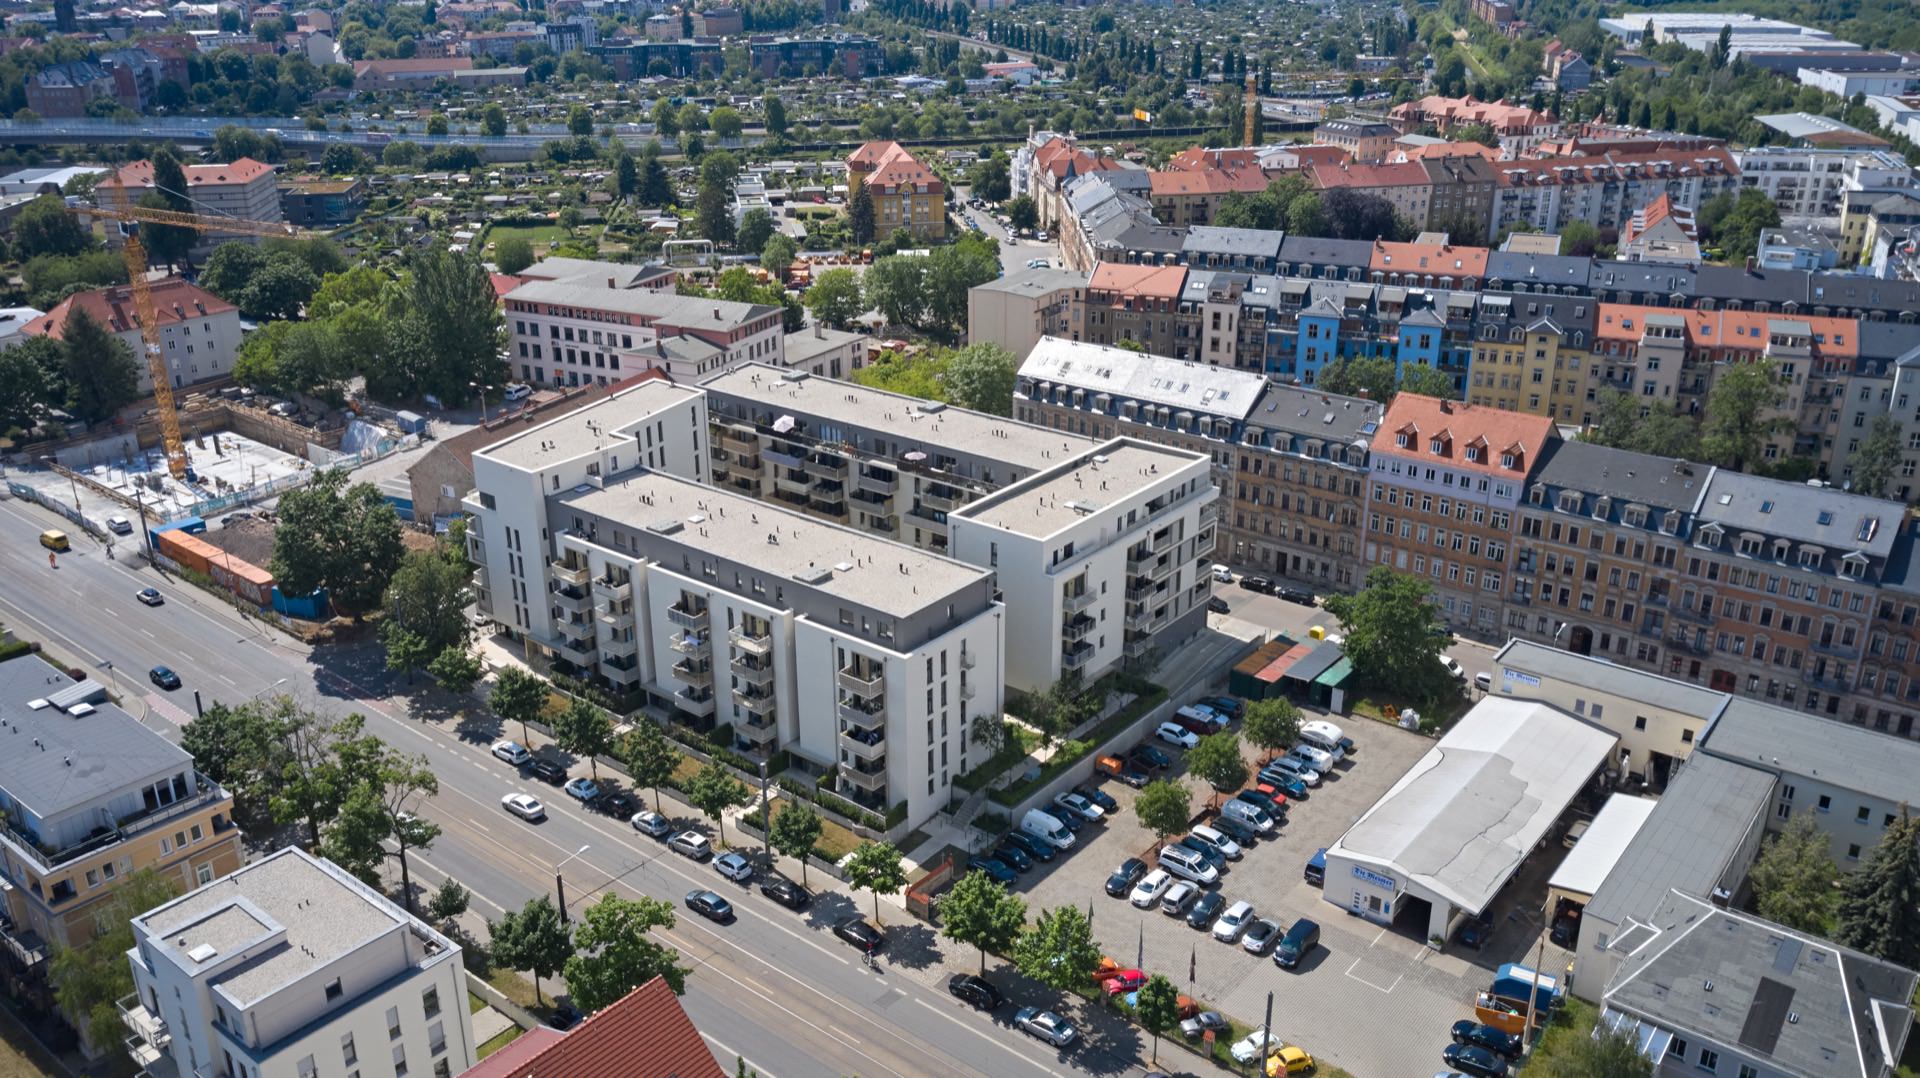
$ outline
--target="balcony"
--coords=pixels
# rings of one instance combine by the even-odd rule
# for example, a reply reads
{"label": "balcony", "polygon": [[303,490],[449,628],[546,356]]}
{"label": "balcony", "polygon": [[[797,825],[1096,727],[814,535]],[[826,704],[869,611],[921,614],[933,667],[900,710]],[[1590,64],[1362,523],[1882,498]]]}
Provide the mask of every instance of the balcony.
{"label": "balcony", "polygon": [[1849,660],[1858,660],[1861,656],[1861,647],[1857,644],[1844,644],[1837,641],[1815,642],[1810,645],[1812,651],[1820,655],[1831,656]]}
{"label": "balcony", "polygon": [[774,715],[776,700],[771,688],[760,689],[752,687],[743,687],[732,690],[733,699],[742,709],[751,714],[770,718]]}
{"label": "balcony", "polygon": [[840,670],[838,674],[838,683],[840,688],[855,696],[867,699],[875,699],[882,695],[884,688],[884,674],[882,669],[876,665],[863,674],[858,668],[850,667]]}
{"label": "balcony", "polygon": [[886,718],[886,709],[883,703],[871,702],[864,702],[856,698],[844,697],[838,701],[837,711],[844,725],[850,725],[871,729],[878,728],[884,725]]}
{"label": "balcony", "polygon": [[1097,599],[1097,595],[1090,590],[1083,590],[1078,592],[1070,592],[1066,594],[1063,603],[1063,611],[1069,615],[1078,614],[1090,608]]}
{"label": "balcony", "polygon": [[683,688],[674,693],[673,700],[679,709],[697,717],[711,717],[715,711],[715,698],[711,687],[702,686]]}
{"label": "balcony", "polygon": [[673,635],[668,646],[675,652],[688,655],[705,653],[711,648],[711,637],[703,631],[688,630]]}
{"label": "balcony", "polygon": [[[922,491],[920,501],[927,508],[942,512],[950,512],[963,504],[964,498],[958,491],[942,487],[938,488],[930,487]],[[946,491],[946,493],[940,493],[936,491]]]}
{"label": "balcony", "polygon": [[632,594],[631,580],[615,581],[602,576],[593,580],[592,587],[595,594],[610,602],[624,602],[630,599]]}
{"label": "balcony", "polygon": [[770,446],[762,449],[762,455],[771,463],[779,467],[797,469],[803,464],[804,458],[796,453],[781,450]]}
{"label": "balcony", "polygon": [[576,614],[587,614],[593,606],[593,599],[584,587],[567,586],[550,592],[553,604],[566,612]]}
{"label": "balcony", "polygon": [[48,958],[48,949],[36,930],[15,925],[10,919],[0,915],[0,944],[30,971]]}
{"label": "balcony", "polygon": [[555,639],[550,646],[552,650],[569,661],[582,666],[592,663],[595,652],[594,643],[590,637],[585,640],[572,639],[563,635]]}
{"label": "balcony", "polygon": [[569,619],[556,620],[556,630],[565,638],[576,641],[591,642],[595,636],[595,627],[593,622],[583,618],[577,621]]}
{"label": "balcony", "polygon": [[1712,625],[1714,618],[1711,609],[1683,606],[1675,607],[1672,611],[1673,616],[1678,619],[1702,625]]}
{"label": "balcony", "polygon": [[149,1012],[136,993],[130,993],[116,1002],[122,1023],[129,1033],[124,1042],[130,1055],[140,1067],[152,1066],[165,1057],[170,1041],[170,1034],[164,1019]]}
{"label": "balcony", "polygon": [[605,653],[617,657],[629,657],[637,655],[639,644],[638,635],[629,631],[617,634],[609,633],[599,637],[598,642]]}
{"label": "balcony", "polygon": [[1123,652],[1127,659],[1138,659],[1148,654],[1154,647],[1151,637],[1143,635],[1129,641],[1124,645]]}
{"label": "balcony", "polygon": [[959,695],[962,700],[972,700],[976,698],[977,694],[977,688],[975,683],[962,681],[959,690]]}
{"label": "balcony", "polygon": [[770,710],[766,720],[757,721],[751,716],[745,721],[734,725],[734,731],[737,736],[762,749],[771,745],[777,738],[777,724],[772,720]]}
{"label": "balcony", "polygon": [[771,650],[771,639],[770,634],[738,627],[729,631],[729,640],[733,647],[745,653],[758,656],[768,656]]}
{"label": "balcony", "polygon": [[1079,615],[1066,620],[1062,630],[1063,638],[1070,643],[1082,640],[1096,627],[1096,620],[1086,615]]}
{"label": "balcony", "polygon": [[687,682],[710,682],[712,677],[712,662],[703,656],[693,655],[675,662],[670,669],[676,679]]}
{"label": "balcony", "polygon": [[549,566],[550,576],[556,583],[584,590],[590,585],[590,569],[585,565],[571,566],[556,562]]}
{"label": "balcony", "polygon": [[838,773],[841,780],[863,789],[876,791],[884,789],[886,784],[886,762],[883,755],[871,762],[863,765],[842,765]]}
{"label": "balcony", "polygon": [[674,604],[668,608],[667,615],[669,621],[686,629],[695,630],[705,630],[709,620],[709,612],[706,606],[693,607],[683,601]]}
{"label": "balcony", "polygon": [[1162,529],[1151,536],[1147,542],[1147,548],[1150,553],[1155,554],[1163,553],[1171,549],[1175,544],[1173,528],[1169,527]]}
{"label": "balcony", "polygon": [[1094,653],[1095,649],[1091,643],[1081,640],[1062,647],[1062,665],[1064,669],[1075,670],[1083,668],[1090,660]]}
{"label": "balcony", "polygon": [[855,487],[848,495],[849,500],[856,506],[869,513],[881,515],[891,515],[894,508],[893,496],[876,494],[861,487]]}
{"label": "balcony", "polygon": [[487,568],[483,565],[478,565],[470,576],[470,585],[477,590],[490,590],[490,582]]}
{"label": "balcony", "polygon": [[620,610],[609,608],[599,614],[596,620],[598,625],[608,631],[615,631],[633,627],[635,623],[633,614],[631,610]]}
{"label": "balcony", "polygon": [[898,491],[899,483],[897,473],[881,476],[863,472],[857,477],[857,485],[860,490],[880,498],[890,498]]}
{"label": "balcony", "polygon": [[757,432],[749,428],[729,424],[719,427],[718,441],[730,451],[745,454],[758,452],[760,440]]}
{"label": "balcony", "polygon": [[864,760],[884,759],[886,749],[884,731],[877,729],[863,729],[843,724],[840,731],[840,745],[842,750]]}
{"label": "balcony", "polygon": [[772,665],[763,659],[746,655],[733,657],[731,664],[731,671],[742,683],[763,686],[772,684],[774,672]]}
{"label": "balcony", "polygon": [[791,495],[797,495],[803,498],[809,494],[812,488],[812,480],[805,475],[786,471],[780,471],[775,474],[775,491]]}
{"label": "balcony", "polygon": [[850,467],[845,458],[822,455],[816,455],[809,458],[806,468],[816,480],[827,480],[844,483],[849,479]]}
{"label": "balcony", "polygon": [[599,667],[600,673],[610,682],[624,689],[636,687],[640,679],[639,665],[636,657],[610,655],[603,652]]}
{"label": "balcony", "polygon": [[962,670],[971,670],[976,667],[978,659],[976,654],[970,651],[962,650],[959,660],[959,665]]}

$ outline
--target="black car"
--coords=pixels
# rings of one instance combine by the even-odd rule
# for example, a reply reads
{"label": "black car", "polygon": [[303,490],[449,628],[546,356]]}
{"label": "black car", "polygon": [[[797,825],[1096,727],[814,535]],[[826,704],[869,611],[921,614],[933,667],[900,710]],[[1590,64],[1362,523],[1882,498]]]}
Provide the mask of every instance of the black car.
{"label": "black car", "polygon": [[710,920],[720,923],[730,922],[734,916],[733,907],[726,899],[714,892],[702,889],[689,892],[685,899],[686,906],[691,910]]}
{"label": "black car", "polygon": [[621,819],[629,819],[644,807],[632,793],[625,791],[602,792],[589,806],[595,810]]}
{"label": "black car", "polygon": [[978,1010],[989,1011],[998,1009],[1004,1002],[1002,995],[990,982],[974,974],[960,973],[951,977],[946,984],[950,994]]}
{"label": "black car", "polygon": [[1215,596],[1208,599],[1205,607],[1210,613],[1227,614],[1231,613],[1231,607],[1226,599]]}
{"label": "black car", "polygon": [[991,853],[994,858],[1008,865],[1017,873],[1023,873],[1034,867],[1035,861],[1019,847],[1004,841]]}
{"label": "black car", "polygon": [[1047,813],[1066,827],[1069,832],[1077,833],[1090,821],[1076,812],[1062,811],[1055,805],[1052,812]]}
{"label": "black car", "polygon": [[149,678],[155,685],[167,690],[174,690],[180,688],[182,683],[178,675],[168,667],[163,665],[159,665],[152,668],[149,673]]}
{"label": "black car", "polygon": [[1475,918],[1468,918],[1455,933],[1455,938],[1459,943],[1474,949],[1480,949],[1486,944],[1493,931],[1493,920],[1490,912],[1486,912]]}
{"label": "black car", "polygon": [[1289,586],[1279,586],[1274,589],[1273,594],[1286,601],[1309,606],[1314,606],[1317,602],[1312,592],[1301,588]]}
{"label": "black car", "polygon": [[832,930],[834,935],[849,943],[866,951],[877,951],[886,948],[887,937],[881,930],[858,916],[850,916],[835,923]]}
{"label": "black car", "polygon": [[1578,935],[1579,921],[1579,913],[1575,911],[1563,911],[1554,920],[1550,928],[1550,939],[1557,947],[1572,948]]}
{"label": "black car", "polygon": [[762,882],[759,889],[762,894],[783,906],[797,910],[805,907],[810,901],[810,894],[801,886],[783,878],[769,878]]}
{"label": "black car", "polygon": [[1128,761],[1145,771],[1152,772],[1161,771],[1170,767],[1172,761],[1168,755],[1152,745],[1143,743],[1130,750],[1127,757]]}
{"label": "black car", "polygon": [[1258,840],[1259,832],[1250,825],[1235,817],[1224,815],[1218,815],[1207,824],[1244,847],[1250,846]]}
{"label": "black car", "polygon": [[1211,891],[1203,894],[1186,915],[1186,921],[1189,926],[1198,929],[1207,929],[1219,915],[1226,903],[1224,895],[1217,891]]}
{"label": "black car", "polygon": [[1456,1044],[1482,1047],[1508,1059],[1517,1059],[1523,1047],[1522,1038],[1471,1020],[1459,1020],[1451,1028],[1451,1040]]}
{"label": "black car", "polygon": [[526,771],[532,776],[551,785],[560,785],[566,781],[566,771],[555,762],[543,758],[535,757],[526,766]]}
{"label": "black car", "polygon": [[1244,576],[1239,580],[1239,585],[1242,589],[1258,593],[1271,594],[1274,588],[1272,581],[1264,577],[1250,576]]}
{"label": "black car", "polygon": [[1270,815],[1278,817],[1287,812],[1285,804],[1275,800],[1256,788],[1248,788],[1239,791],[1235,794],[1234,799],[1251,804],[1265,811]]}
{"label": "black car", "polygon": [[553,1028],[563,1031],[570,1029],[581,1021],[582,1015],[568,1004],[556,1003],[546,1023]]}
{"label": "black car", "polygon": [[1146,864],[1141,858],[1127,858],[1107,880],[1105,886],[1106,893],[1112,897],[1126,897],[1138,881],[1146,875],[1148,869]]}
{"label": "black car", "polygon": [[1486,1048],[1475,1045],[1466,1045],[1455,1043],[1447,1046],[1443,1051],[1443,1060],[1449,1067],[1477,1078],[1504,1078],[1508,1069],[1505,1061]]}
{"label": "black car", "polygon": [[1015,831],[1008,834],[1003,841],[1003,848],[1010,847],[1017,848],[1039,862],[1051,862],[1058,852],[1051,844],[1019,831]]}
{"label": "black car", "polygon": [[1076,793],[1090,801],[1109,814],[1117,812],[1119,808],[1118,802],[1110,795],[1099,789],[1089,785],[1083,784],[1074,787],[1072,792]]}

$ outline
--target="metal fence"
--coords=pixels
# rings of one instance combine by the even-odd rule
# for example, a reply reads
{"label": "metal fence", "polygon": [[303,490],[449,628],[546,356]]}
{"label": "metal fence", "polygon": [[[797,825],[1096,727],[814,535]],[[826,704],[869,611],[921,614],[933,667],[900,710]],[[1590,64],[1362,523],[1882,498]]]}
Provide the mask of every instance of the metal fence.
{"label": "metal fence", "polygon": [[96,524],[73,507],[53,499],[35,488],[9,480],[6,487],[12,496],[29,500],[59,514],[89,534],[97,538],[105,538],[107,534],[103,527]]}

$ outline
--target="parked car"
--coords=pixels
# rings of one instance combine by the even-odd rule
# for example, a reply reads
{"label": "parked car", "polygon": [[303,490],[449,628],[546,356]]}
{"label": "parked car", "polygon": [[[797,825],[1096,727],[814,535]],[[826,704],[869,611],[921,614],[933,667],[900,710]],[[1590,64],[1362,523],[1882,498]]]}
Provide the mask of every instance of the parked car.
{"label": "parked car", "polygon": [[1230,1047],[1230,1055],[1237,1062],[1244,1064],[1251,1063],[1276,1048],[1283,1042],[1269,1031],[1255,1030]]}
{"label": "parked car", "polygon": [[1108,878],[1105,885],[1106,893],[1111,897],[1122,897],[1128,895],[1147,873],[1149,867],[1142,859],[1129,857]]}
{"label": "parked car", "polygon": [[1225,904],[1224,896],[1217,892],[1202,893],[1187,914],[1186,920],[1189,927],[1200,929],[1209,929]]}
{"label": "parked car", "polygon": [[1237,861],[1243,857],[1243,852],[1238,843],[1214,827],[1199,824],[1192,829],[1190,836],[1208,845],[1229,861]]}
{"label": "parked car", "polygon": [[1474,949],[1481,949],[1491,936],[1494,926],[1490,910],[1464,921],[1454,934],[1455,939],[1461,944]]}
{"label": "parked car", "polygon": [[811,895],[805,888],[784,878],[774,877],[763,881],[759,888],[760,892],[777,903],[791,909],[802,909],[810,903]]}
{"label": "parked car", "polygon": [[1130,903],[1137,908],[1144,909],[1152,908],[1170,887],[1173,881],[1172,875],[1164,869],[1155,869],[1139,880],[1130,893]]}
{"label": "parked car", "polygon": [[1018,873],[1023,873],[1034,867],[1035,861],[1021,849],[1003,840],[1001,844],[991,851],[991,856],[1001,861]]}
{"label": "parked car", "polygon": [[1156,729],[1156,737],[1163,742],[1184,750],[1193,748],[1198,742],[1198,736],[1175,722],[1164,722]]}
{"label": "parked car", "polygon": [[1447,1045],[1443,1051],[1443,1060],[1447,1066],[1476,1078],[1504,1078],[1508,1070],[1506,1062],[1488,1049],[1480,1046],[1455,1043]]}
{"label": "parked car", "polygon": [[1278,922],[1261,917],[1248,926],[1241,940],[1243,949],[1255,955],[1264,955],[1281,933],[1281,926]]}
{"label": "parked car", "polygon": [[1309,606],[1316,606],[1316,597],[1312,592],[1302,588],[1282,585],[1275,588],[1274,594],[1281,599],[1298,604]]}
{"label": "parked car", "polygon": [[1129,992],[1138,990],[1145,982],[1147,978],[1143,970],[1135,969],[1124,969],[1114,973],[1101,982],[1103,989],[1109,997],[1122,995]]}
{"label": "parked car", "polygon": [[1214,1011],[1202,1011],[1181,1022],[1181,1031],[1184,1037],[1191,1040],[1201,1039],[1207,1031],[1213,1031],[1216,1035],[1231,1029],[1230,1023],[1225,1017]]}
{"label": "parked car", "polygon": [[1015,881],[1017,875],[1011,867],[997,858],[976,854],[968,859],[965,866],[971,871],[984,871],[998,883],[1009,884]]}
{"label": "parked car", "polygon": [[149,671],[150,682],[165,690],[176,690],[180,688],[182,683],[178,674],[165,665],[157,665]]}
{"label": "parked car", "polygon": [[1197,886],[1189,881],[1182,880],[1174,883],[1161,898],[1160,903],[1161,912],[1169,916],[1182,917],[1194,903],[1201,892]]}
{"label": "parked car", "polygon": [[754,868],[746,858],[734,851],[718,856],[713,862],[716,869],[721,875],[734,882],[743,883],[750,882],[754,874]]}
{"label": "parked car", "polygon": [[859,916],[850,916],[835,923],[832,930],[834,935],[852,945],[867,951],[877,951],[885,948],[887,941],[885,933]]}
{"label": "parked car", "polygon": [[1315,886],[1323,886],[1326,863],[1327,847],[1318,849],[1306,864],[1303,873],[1305,881]]}
{"label": "parked car", "polygon": [[1292,800],[1304,799],[1307,795],[1307,784],[1300,779],[1295,771],[1270,764],[1262,768],[1258,775],[1258,781],[1263,785],[1271,786]]}
{"label": "parked car", "polygon": [[1027,1006],[1016,1013],[1015,1025],[1024,1032],[1057,1048],[1063,1048],[1074,1041],[1078,1032],[1070,1022],[1053,1012]]}
{"label": "parked car", "polygon": [[1219,869],[1202,853],[1180,846],[1163,847],[1158,856],[1158,862],[1162,868],[1178,877],[1194,882],[1204,887],[1213,885],[1219,878]]}
{"label": "parked car", "polygon": [[623,819],[629,819],[641,809],[641,802],[631,792],[622,790],[610,790],[602,788],[600,794],[587,804],[590,809]]}
{"label": "parked car", "polygon": [[1282,755],[1271,762],[1266,770],[1277,770],[1299,781],[1309,788],[1316,787],[1321,783],[1321,774],[1307,763],[1290,755]]}
{"label": "parked car", "polygon": [[648,810],[637,813],[631,819],[631,824],[636,831],[656,839],[663,839],[672,833],[673,825],[667,818],[656,812]]}
{"label": "parked car", "polygon": [[1247,848],[1257,841],[1260,833],[1253,826],[1232,816],[1217,815],[1209,826],[1230,838],[1243,849]]}
{"label": "parked car", "polygon": [[1229,724],[1228,717],[1203,704],[1195,704],[1178,708],[1172,722],[1197,735],[1203,737],[1226,729]]}
{"label": "parked car", "polygon": [[1272,594],[1274,589],[1272,581],[1267,578],[1255,576],[1244,576],[1239,580],[1239,585],[1242,589],[1263,594]]}
{"label": "parked car", "polygon": [[1244,714],[1244,702],[1237,698],[1226,696],[1210,696],[1201,699],[1199,703],[1227,716],[1231,720],[1238,720]]}
{"label": "parked car", "polygon": [[516,741],[504,740],[494,743],[491,747],[491,754],[495,757],[516,766],[523,766],[532,756],[527,749]]}
{"label": "parked car", "polygon": [[1016,830],[1004,837],[1002,844],[1003,848],[1017,848],[1036,861],[1049,862],[1055,858],[1056,850],[1052,844]]}
{"label": "parked car", "polygon": [[1095,804],[1089,799],[1077,793],[1069,791],[1058,794],[1051,800],[1052,804],[1070,814],[1076,815],[1088,822],[1095,822],[1104,818],[1106,810]]}
{"label": "parked car", "polygon": [[710,920],[720,923],[726,923],[734,919],[733,907],[725,898],[709,890],[697,889],[686,894],[685,904],[692,911]]}
{"label": "parked car", "polygon": [[1132,762],[1129,758],[1116,755],[1100,757],[1096,762],[1095,769],[1098,774],[1109,775],[1136,789],[1143,787],[1151,780],[1147,772]]}
{"label": "parked car", "polygon": [[583,777],[573,779],[566,782],[564,788],[566,793],[584,804],[597,799],[601,793],[601,788],[593,779]]}
{"label": "parked car", "polygon": [[706,837],[692,830],[687,830],[675,835],[667,841],[669,849],[697,861],[706,860],[712,853],[711,845]]}
{"label": "parked car", "polygon": [[552,785],[559,785],[566,781],[566,770],[553,761],[542,758],[534,757],[524,766],[529,775]]}
{"label": "parked car", "polygon": [[1466,671],[1459,661],[1450,656],[1442,655],[1440,659],[1441,664],[1453,678],[1463,680],[1467,677]]}
{"label": "parked car", "polygon": [[1165,770],[1171,766],[1172,760],[1168,755],[1156,747],[1144,742],[1130,751],[1129,760],[1144,771],[1153,772]]}
{"label": "parked car", "polygon": [[1273,816],[1253,803],[1235,799],[1223,803],[1220,810],[1220,816],[1234,818],[1254,828],[1263,836],[1271,833],[1275,828],[1276,822]]}
{"label": "parked car", "polygon": [[1474,686],[1483,693],[1491,692],[1492,688],[1492,676],[1490,672],[1482,671],[1474,674],[1473,678]]}
{"label": "parked car", "polygon": [[1206,603],[1206,608],[1209,613],[1230,614],[1232,608],[1226,599],[1216,596],[1210,596]]}
{"label": "parked car", "polygon": [[1188,850],[1196,854],[1207,864],[1213,867],[1217,873],[1226,869],[1226,858],[1219,850],[1203,840],[1190,834],[1183,837],[1171,847]]}
{"label": "parked car", "polygon": [[545,819],[544,807],[540,801],[530,795],[522,793],[512,793],[502,797],[501,804],[509,812],[529,822],[537,822]]}
{"label": "parked car", "polygon": [[162,594],[156,589],[152,587],[144,587],[135,594],[139,601],[145,605],[152,606],[162,605],[164,601]]}
{"label": "parked car", "polygon": [[1470,1020],[1463,1020],[1454,1023],[1451,1029],[1451,1039],[1455,1044],[1478,1046],[1509,1060],[1518,1058],[1523,1048],[1522,1037]]}
{"label": "parked car", "polygon": [[977,1010],[990,1011],[998,1009],[1004,1002],[1002,995],[991,983],[976,974],[958,973],[948,979],[947,989],[950,994]]}
{"label": "parked car", "polygon": [[1255,787],[1238,790],[1234,796],[1233,800],[1251,804],[1277,818],[1285,815],[1287,802],[1284,794],[1280,794],[1277,790],[1268,791]]}
{"label": "parked car", "polygon": [[1096,787],[1085,784],[1081,784],[1074,787],[1072,792],[1087,799],[1105,812],[1110,814],[1118,811],[1119,807],[1118,802],[1110,795]]}
{"label": "parked car", "polygon": [[1317,1065],[1312,1056],[1299,1046],[1282,1044],[1279,1048],[1270,1052],[1266,1064],[1266,1073],[1269,1078],[1277,1078],[1281,1075],[1301,1074],[1313,1071]]}
{"label": "parked car", "polygon": [[1294,969],[1318,946],[1320,930],[1316,922],[1306,919],[1302,919],[1295,922],[1275,947],[1274,956],[1275,963],[1284,969]]}
{"label": "parked car", "polygon": [[1232,943],[1237,942],[1244,931],[1255,918],[1255,911],[1252,903],[1241,900],[1235,902],[1218,919],[1212,929],[1213,937],[1222,942]]}

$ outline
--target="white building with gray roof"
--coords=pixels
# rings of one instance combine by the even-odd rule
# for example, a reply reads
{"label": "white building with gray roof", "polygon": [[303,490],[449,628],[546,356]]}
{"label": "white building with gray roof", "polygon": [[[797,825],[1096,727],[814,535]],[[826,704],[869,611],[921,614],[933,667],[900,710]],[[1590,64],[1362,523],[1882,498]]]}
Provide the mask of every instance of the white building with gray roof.
{"label": "white building with gray roof", "polygon": [[[647,289],[644,278],[609,273],[605,276],[576,276],[525,282],[504,297],[509,366],[525,381],[540,385],[608,385],[653,368],[664,369],[677,380],[690,381],[744,362],[784,363],[784,315],[779,307],[687,296]],[[668,347],[676,338],[687,342],[681,347]]]}
{"label": "white building with gray roof", "polygon": [[288,847],[132,919],[135,945],[127,952],[138,1007],[157,1021],[173,1068],[179,1075],[261,1078],[300,1078],[363,1073],[457,1075],[477,1062],[461,948],[332,863]]}

